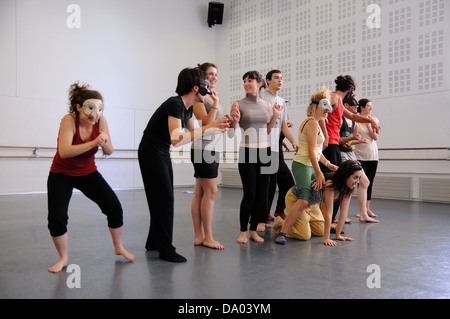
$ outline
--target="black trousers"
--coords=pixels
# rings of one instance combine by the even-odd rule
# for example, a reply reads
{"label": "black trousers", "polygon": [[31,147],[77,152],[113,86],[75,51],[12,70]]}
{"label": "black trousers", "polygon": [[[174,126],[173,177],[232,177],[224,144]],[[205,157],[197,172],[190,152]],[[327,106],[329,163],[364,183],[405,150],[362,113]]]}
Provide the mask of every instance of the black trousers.
{"label": "black trousers", "polygon": [[373,182],[376,174],[378,163],[378,161],[374,160],[376,161],[358,161],[360,162],[363,169],[370,182],[370,184],[367,190],[367,200],[371,200]]}
{"label": "black trousers", "polygon": [[247,231],[250,222],[250,231],[256,231],[258,223],[266,222],[267,218],[267,187],[270,176],[270,157],[271,152],[270,148],[249,148],[241,147],[239,151],[239,161],[238,166],[243,188],[243,196],[240,207],[240,231]]}
{"label": "black trousers", "polygon": [[48,214],[48,226],[51,236],[56,237],[63,235],[67,232],[68,216],[68,210],[69,204],[74,188],[78,189],[85,195],[99,206],[102,213],[107,215],[108,227],[115,229],[123,226],[123,211],[119,200],[114,192],[98,171],[84,176],[75,177],[57,173],[50,172],[47,182]]}
{"label": "black trousers", "polygon": [[149,231],[145,246],[146,250],[157,250],[160,252],[171,252],[176,250],[172,244],[173,236],[174,210],[173,173],[169,150],[165,151],[143,140],[140,144],[138,150],[138,158],[142,177],[146,196],[150,214],[150,224]]}
{"label": "black trousers", "polygon": [[271,208],[275,194],[277,184],[279,191],[278,198],[276,204],[275,214],[282,214],[284,211],[286,206],[285,203],[285,197],[290,188],[294,186],[295,184],[292,174],[289,168],[285,162],[283,152],[273,152],[271,157],[277,156],[279,160],[279,164],[278,171],[274,174],[270,175],[267,197],[268,205],[268,212]]}
{"label": "black trousers", "polygon": [[[333,144],[329,144],[323,151],[323,155],[333,164],[337,166],[339,166],[340,165],[342,161],[341,156],[340,149],[339,145]],[[334,203],[333,208],[333,212],[332,221],[336,219],[336,216],[339,209],[340,203],[340,199],[337,199]],[[319,163],[322,172],[324,173],[331,172],[326,166],[321,163]]]}

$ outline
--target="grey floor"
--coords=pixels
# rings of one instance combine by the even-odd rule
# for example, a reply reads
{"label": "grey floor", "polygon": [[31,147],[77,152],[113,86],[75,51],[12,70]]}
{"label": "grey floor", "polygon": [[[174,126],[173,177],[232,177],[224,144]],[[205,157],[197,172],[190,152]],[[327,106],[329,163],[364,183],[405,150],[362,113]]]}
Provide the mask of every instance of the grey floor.
{"label": "grey floor", "polygon": [[[219,251],[193,245],[193,232],[190,214],[191,188],[176,189],[176,210],[174,230],[174,242],[178,252],[188,258],[188,263],[177,264],[161,261],[155,252],[146,252],[144,248],[149,222],[149,216],[143,191],[117,191],[125,212],[125,221],[123,237],[124,246],[135,255],[135,262],[126,262],[123,258],[114,255],[111,241],[104,218],[95,205],[79,193],[75,193],[71,201],[69,226],[70,262],[79,266],[81,288],[69,288],[67,283],[72,273],[65,271],[54,275],[46,271],[58,258],[46,226],[46,195],[16,195],[0,196],[0,299],[74,299],[141,298],[190,300],[195,299],[308,299],[312,298],[357,299],[450,299],[450,205],[375,199],[371,203],[381,222],[377,224],[363,224],[356,221],[357,201],[352,198],[351,207],[352,224],[345,226],[345,233],[355,238],[355,242],[340,242],[337,247],[324,247],[321,238],[313,238],[307,242],[289,239],[286,246],[277,246],[270,231],[263,233],[264,243],[249,242],[244,245],[235,242],[239,230],[238,209],[242,194],[240,189],[221,188],[217,196],[214,223],[214,237],[225,245],[225,250]],[[371,288],[367,285],[378,273],[380,287]],[[369,265],[377,265],[379,271],[373,273]]]}

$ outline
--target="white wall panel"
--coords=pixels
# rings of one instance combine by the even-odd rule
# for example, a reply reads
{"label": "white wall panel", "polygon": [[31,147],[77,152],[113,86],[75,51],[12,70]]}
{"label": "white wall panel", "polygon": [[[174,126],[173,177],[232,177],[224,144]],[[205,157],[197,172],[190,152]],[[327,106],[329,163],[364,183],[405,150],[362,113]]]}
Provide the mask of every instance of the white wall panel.
{"label": "white wall panel", "polygon": [[16,92],[16,36],[15,27],[16,23],[15,12],[15,1],[0,1],[0,43],[0,70],[1,74],[0,79],[0,96],[15,96]]}
{"label": "white wall panel", "polygon": [[[215,60],[215,30],[207,26],[208,1],[200,0],[181,1],[131,0],[42,0],[38,1],[20,0],[1,0],[0,8],[0,146],[28,146],[55,147],[61,118],[68,112],[68,88],[75,81],[90,84],[92,88],[101,92],[105,103],[105,116],[108,120],[112,141],[116,149],[136,149],[141,139],[144,128],[156,108],[169,97],[175,94],[178,73],[185,67],[193,67],[200,63]],[[46,191],[46,180],[51,161],[47,159],[0,159],[0,193]],[[137,160],[98,160],[99,169],[115,188],[142,187]],[[189,170],[178,169],[176,181],[184,184],[193,184],[194,180]],[[72,3],[79,7],[79,28],[70,28],[74,11],[69,10]],[[30,150],[19,150],[0,149],[0,156],[31,154]],[[118,157],[131,155],[117,152],[112,155]],[[54,156],[53,150],[44,152],[46,156]],[[25,171],[35,175],[26,177]]]}
{"label": "white wall panel", "polygon": [[[306,116],[306,109],[311,95],[323,85],[333,91],[335,87],[334,80],[339,74],[351,74],[357,82],[357,98],[371,98],[374,107],[372,115],[380,120],[382,128],[378,142],[380,148],[389,148],[449,146],[450,136],[450,127],[447,120],[450,116],[450,70],[447,61],[450,50],[450,2],[443,0],[416,0],[412,1],[374,0],[322,0],[314,1],[292,0],[227,0],[225,9],[224,26],[217,31],[217,62],[221,71],[217,87],[223,103],[230,106],[236,100],[243,98],[242,75],[247,71],[255,69],[264,75],[270,70],[276,68],[283,71],[284,83],[280,95],[289,100],[288,109],[294,125],[292,130],[296,136],[300,124]],[[442,162],[437,165],[421,161],[419,166],[428,172],[450,174],[449,162]],[[399,162],[386,164],[389,170],[393,167],[403,173],[421,173],[414,165]],[[369,24],[375,7],[379,7],[380,27]]]}

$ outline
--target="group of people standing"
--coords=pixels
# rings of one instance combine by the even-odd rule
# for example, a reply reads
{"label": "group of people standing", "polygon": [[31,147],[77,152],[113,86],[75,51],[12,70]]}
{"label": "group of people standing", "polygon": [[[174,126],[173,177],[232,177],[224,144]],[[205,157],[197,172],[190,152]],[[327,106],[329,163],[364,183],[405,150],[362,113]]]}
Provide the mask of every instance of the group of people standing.
{"label": "group of people standing", "polygon": [[[174,196],[173,173],[169,148],[191,143],[191,159],[194,169],[195,189],[191,204],[191,211],[194,229],[194,244],[216,249],[224,249],[223,245],[212,237],[212,224],[215,199],[217,192],[218,170],[224,133],[232,138],[238,129],[241,133],[238,168],[243,188],[243,195],[239,209],[240,227],[237,243],[246,243],[249,238],[257,243],[265,240],[257,233],[266,230],[268,220],[273,219],[270,212],[277,184],[279,190],[275,213],[276,220],[273,229],[276,234],[275,242],[286,244],[286,237],[308,239],[312,235],[323,235],[325,245],[336,245],[328,238],[337,211],[332,209],[340,204],[341,211],[336,230],[336,239],[352,240],[341,235],[342,224],[346,222],[350,196],[358,182],[359,221],[378,222],[370,209],[370,195],[377,159],[376,141],[380,125],[370,114],[372,107],[371,102],[365,99],[357,101],[353,94],[356,87],[351,76],[341,76],[336,79],[336,91],[332,93],[324,88],[312,95],[306,119],[300,126],[298,144],[290,131],[286,103],[278,94],[282,86],[282,71],[272,69],[264,79],[258,71],[248,71],[243,77],[245,97],[232,105],[229,112],[224,108],[214,88],[218,78],[218,68],[213,63],[205,63],[195,68],[186,68],[179,73],[175,96],[169,98],[154,112],[145,129],[138,150],[138,158],[150,215],[150,224],[145,249],[158,251],[161,259],[173,262],[185,262],[186,258],[177,253],[173,244]],[[116,253],[131,261],[135,257],[122,246],[123,211],[117,196],[97,170],[94,157],[100,146],[105,154],[111,154],[113,150],[106,119],[103,115],[103,99],[100,93],[75,82],[69,91],[70,111],[61,121],[57,150],[48,177],[48,227],[59,256],[58,262],[49,268],[49,272],[60,272],[68,263],[68,239],[67,235],[68,207],[73,188],[78,189],[97,204],[106,216]],[[291,172],[284,161],[283,148],[287,138],[296,153]],[[300,224],[302,236],[295,236]],[[357,144],[354,154],[351,145]],[[199,125],[194,124],[194,115]]]}

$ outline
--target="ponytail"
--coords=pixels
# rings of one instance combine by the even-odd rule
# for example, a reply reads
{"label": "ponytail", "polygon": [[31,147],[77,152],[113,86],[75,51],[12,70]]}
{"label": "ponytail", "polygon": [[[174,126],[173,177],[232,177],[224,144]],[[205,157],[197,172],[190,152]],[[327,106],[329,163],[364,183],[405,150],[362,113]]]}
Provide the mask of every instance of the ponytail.
{"label": "ponytail", "polygon": [[82,106],[84,102],[88,99],[99,99],[103,101],[103,97],[98,91],[90,90],[90,85],[86,84],[80,85],[78,81],[70,85],[69,92],[69,113],[73,113],[78,114],[77,108],[77,104],[78,105]]}

